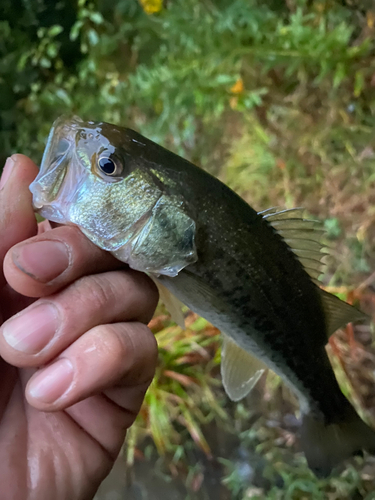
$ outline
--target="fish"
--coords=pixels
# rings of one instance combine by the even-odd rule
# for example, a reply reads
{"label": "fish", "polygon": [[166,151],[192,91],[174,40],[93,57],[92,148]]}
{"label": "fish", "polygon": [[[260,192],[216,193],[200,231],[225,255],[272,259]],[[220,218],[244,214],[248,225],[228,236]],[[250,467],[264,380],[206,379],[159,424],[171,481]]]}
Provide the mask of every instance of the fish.
{"label": "fish", "polygon": [[103,122],[84,121],[75,117],[58,117],[51,129],[38,175],[30,187],[35,211],[52,222],[77,226],[92,242],[136,270],[147,273],[156,283],[165,302],[171,308],[178,323],[185,326],[180,304],[184,304],[218,328],[222,334],[221,374],[225,391],[231,400],[239,401],[251,391],[268,368],[278,374],[297,396],[301,415],[300,441],[309,466],[318,476],[328,476],[334,467],[352,455],[375,451],[375,432],[358,415],[340,389],[326,351],[329,336],[344,324],[367,318],[362,312],[320,288],[318,280],[322,264],[322,229],[316,221],[304,219],[302,209],[270,209],[258,212],[222,182],[202,169],[132,130]]}

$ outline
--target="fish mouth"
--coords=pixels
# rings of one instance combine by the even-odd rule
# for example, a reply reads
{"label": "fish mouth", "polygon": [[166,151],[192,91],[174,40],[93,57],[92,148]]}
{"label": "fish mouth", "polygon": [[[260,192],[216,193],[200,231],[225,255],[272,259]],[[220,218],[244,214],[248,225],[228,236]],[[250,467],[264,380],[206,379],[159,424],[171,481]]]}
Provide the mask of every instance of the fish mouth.
{"label": "fish mouth", "polygon": [[[74,156],[74,149],[77,131],[82,128],[83,122],[79,117],[75,117],[68,119],[64,116],[57,119],[54,123],[51,129],[43,156],[38,175],[29,187],[33,196],[32,201],[34,210],[44,217],[50,220],[61,224],[68,222],[67,213],[68,204],[71,200],[72,194],[76,192],[78,182],[80,177],[77,168],[72,169],[68,168],[72,160],[78,166],[79,162],[76,162]],[[65,201],[59,203],[58,199],[64,199]]]}

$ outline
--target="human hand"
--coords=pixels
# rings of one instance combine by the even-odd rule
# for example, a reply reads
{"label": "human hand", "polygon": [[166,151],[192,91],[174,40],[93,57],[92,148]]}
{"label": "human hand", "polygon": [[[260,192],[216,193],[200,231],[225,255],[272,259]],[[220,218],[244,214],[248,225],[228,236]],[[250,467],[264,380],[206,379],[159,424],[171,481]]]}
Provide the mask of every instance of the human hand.
{"label": "human hand", "polygon": [[52,229],[46,220],[37,227],[28,188],[38,169],[26,156],[15,154],[3,173],[0,194],[0,262],[4,264],[4,273],[0,270],[0,368],[0,487],[2,500],[80,500],[92,498],[101,482],[109,472],[120,450],[127,429],[133,422],[141,406],[145,392],[154,374],[157,352],[154,336],[146,326],[157,304],[157,289],[146,275],[130,270],[110,255],[93,245],[77,228],[65,226]]}

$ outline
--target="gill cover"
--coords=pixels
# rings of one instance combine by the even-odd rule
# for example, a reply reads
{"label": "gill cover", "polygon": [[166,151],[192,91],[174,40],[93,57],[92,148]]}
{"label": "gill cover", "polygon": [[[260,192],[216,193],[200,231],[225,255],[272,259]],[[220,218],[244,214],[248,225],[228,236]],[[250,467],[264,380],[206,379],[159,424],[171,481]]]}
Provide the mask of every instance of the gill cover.
{"label": "gill cover", "polygon": [[147,217],[137,233],[124,245],[112,253],[120,260],[126,262],[134,269],[158,275],[176,276],[183,268],[197,260],[197,256],[194,239],[195,235],[195,223],[184,211],[178,202],[167,196],[162,195],[150,211]]}

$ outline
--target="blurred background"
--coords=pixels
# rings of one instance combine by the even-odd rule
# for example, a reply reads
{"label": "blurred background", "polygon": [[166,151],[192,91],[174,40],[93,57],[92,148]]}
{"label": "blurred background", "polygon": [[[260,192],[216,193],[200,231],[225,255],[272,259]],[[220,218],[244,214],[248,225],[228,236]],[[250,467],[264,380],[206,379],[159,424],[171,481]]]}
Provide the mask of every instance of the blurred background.
{"label": "blurred background", "polygon": [[[257,209],[304,206],[309,215],[323,222],[331,249],[321,286],[375,316],[375,6],[373,0],[138,0],[0,0],[0,163],[13,152],[23,152],[39,163],[52,122],[61,114],[76,114],[85,119],[106,121],[131,127],[219,177]],[[202,319],[187,311],[187,330],[179,329],[160,305],[150,325],[159,342],[159,366],[141,413],[129,435],[113,472],[99,490],[96,500],[264,499],[311,500],[375,499],[375,458],[367,456],[346,462],[330,479],[318,480],[307,467],[298,442],[298,406],[295,399],[273,373],[261,380],[249,398],[237,404],[227,401],[219,377],[220,333]],[[364,420],[375,427],[375,351],[371,325],[350,326],[334,335],[327,348],[341,386]]]}

